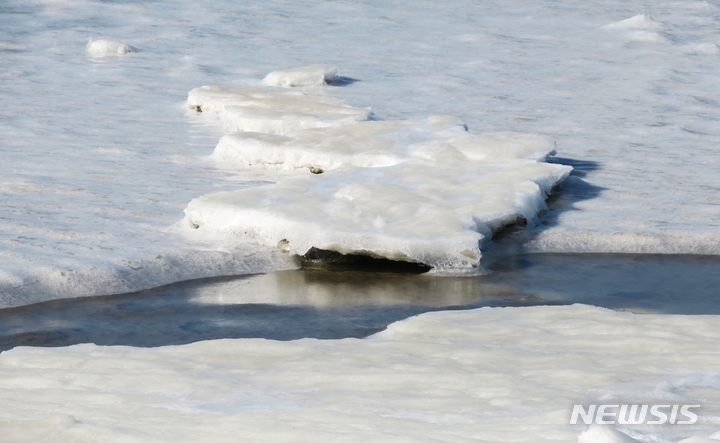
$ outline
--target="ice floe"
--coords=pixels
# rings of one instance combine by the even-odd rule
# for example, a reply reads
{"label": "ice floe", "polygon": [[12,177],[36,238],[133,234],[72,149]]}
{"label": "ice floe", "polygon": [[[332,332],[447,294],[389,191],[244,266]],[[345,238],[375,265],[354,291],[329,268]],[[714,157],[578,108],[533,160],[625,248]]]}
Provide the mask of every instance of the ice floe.
{"label": "ice floe", "polygon": [[238,167],[258,166],[314,172],[286,178],[272,185],[202,196],[187,204],[186,225],[197,230],[189,235],[201,236],[206,231],[246,239],[302,255],[313,248],[406,261],[419,262],[446,271],[477,268],[481,254],[480,243],[498,229],[521,218],[531,220],[545,207],[544,201],[552,187],[564,179],[572,168],[543,162],[547,156],[554,154],[554,142],[540,136],[507,132],[474,135],[457,119],[437,116],[420,121],[369,121],[370,110],[351,107],[336,99],[297,92],[201,87],[189,92],[188,107],[217,116],[232,133],[222,138],[211,158]]}
{"label": "ice floe", "polygon": [[263,80],[264,85],[275,86],[290,88],[291,87],[316,86],[331,83],[337,76],[337,69],[320,65],[314,65],[294,69],[277,71],[270,72]]}
{"label": "ice floe", "polygon": [[86,53],[91,56],[95,57],[116,56],[120,56],[132,52],[132,48],[130,46],[115,40],[109,39],[103,39],[93,40],[91,39],[86,47]]}

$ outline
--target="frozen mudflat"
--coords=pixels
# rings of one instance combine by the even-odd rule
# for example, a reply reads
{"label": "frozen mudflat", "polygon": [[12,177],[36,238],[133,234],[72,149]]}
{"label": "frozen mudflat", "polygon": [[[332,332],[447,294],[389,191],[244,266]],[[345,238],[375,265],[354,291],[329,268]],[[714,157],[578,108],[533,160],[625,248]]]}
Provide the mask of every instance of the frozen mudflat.
{"label": "frozen mudflat", "polygon": [[[258,339],[219,340],[150,349],[85,345],[54,349],[18,348],[0,354],[1,434],[8,442],[65,441],[141,442],[320,441],[358,442],[410,440],[420,442],[510,441],[523,442],[553,441],[577,442],[587,425],[568,425],[573,404],[622,403],[702,404],[696,426],[606,425],[591,429],[579,442],[709,442],[720,433],[720,383],[717,370],[720,327],[715,316],[635,315],[581,305],[558,307],[496,308],[424,314],[392,325],[387,330],[366,339],[274,341]],[[605,439],[587,438],[600,433]]]}

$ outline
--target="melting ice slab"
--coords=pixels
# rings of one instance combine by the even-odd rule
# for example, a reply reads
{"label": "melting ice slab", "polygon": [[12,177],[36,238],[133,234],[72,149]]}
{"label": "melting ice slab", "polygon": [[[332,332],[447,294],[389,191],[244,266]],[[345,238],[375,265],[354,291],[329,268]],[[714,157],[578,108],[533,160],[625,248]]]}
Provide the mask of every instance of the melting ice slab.
{"label": "melting ice slab", "polygon": [[226,165],[244,168],[252,165],[298,172],[271,185],[203,196],[190,202],[185,211],[187,226],[197,229],[192,235],[207,233],[245,237],[301,255],[313,247],[348,254],[362,254],[396,260],[418,262],[449,271],[477,268],[480,257],[480,243],[496,230],[521,218],[532,219],[545,205],[544,201],[553,186],[565,178],[571,168],[542,162],[554,153],[552,141],[538,136],[508,132],[474,135],[452,117],[432,117],[422,121],[372,121],[370,110],[351,107],[336,99],[297,92],[203,87],[189,92],[188,105],[193,109],[216,116],[231,134],[222,138],[211,157]]}
{"label": "melting ice slab", "polygon": [[337,69],[327,67],[323,65],[314,65],[305,67],[288,70],[270,72],[264,79],[263,83],[270,86],[288,87],[311,86],[317,86],[330,83],[337,77]]}

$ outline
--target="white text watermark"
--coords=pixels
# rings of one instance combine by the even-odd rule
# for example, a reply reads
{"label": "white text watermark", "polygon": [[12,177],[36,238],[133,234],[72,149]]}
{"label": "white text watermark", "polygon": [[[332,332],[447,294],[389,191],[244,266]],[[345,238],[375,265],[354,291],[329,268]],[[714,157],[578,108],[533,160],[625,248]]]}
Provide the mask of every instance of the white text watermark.
{"label": "white text watermark", "polygon": [[586,407],[582,405],[574,405],[569,424],[577,424],[579,418],[587,425],[592,424],[610,424],[633,425],[641,424],[656,425],[666,424],[689,425],[697,423],[697,415],[691,409],[699,408],[701,405],[639,404],[602,404],[598,405],[590,405]]}

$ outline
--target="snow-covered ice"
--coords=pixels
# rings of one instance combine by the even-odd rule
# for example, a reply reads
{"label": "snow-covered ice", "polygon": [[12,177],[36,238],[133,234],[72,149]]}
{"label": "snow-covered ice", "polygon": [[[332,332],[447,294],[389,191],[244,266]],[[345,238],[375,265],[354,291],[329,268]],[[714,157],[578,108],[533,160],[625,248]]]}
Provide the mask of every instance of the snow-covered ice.
{"label": "snow-covered ice", "polygon": [[[478,259],[477,240],[519,214],[530,219],[541,208],[544,193],[573,166],[557,202],[519,238],[523,250],[720,254],[720,125],[718,3],[698,0],[655,2],[542,0],[330,2],[298,1],[207,1],[3,0],[0,11],[0,308],[52,299],[125,292],[191,278],[259,272],[296,266],[286,250],[300,253],[311,245],[463,267]],[[222,340],[153,349],[83,345],[58,349],[19,348],[0,354],[0,439],[11,441],[399,441],[597,441],[690,442],[718,440],[718,320],[710,316],[637,316],[581,306],[433,313],[402,322],[367,340],[315,341]],[[614,400],[703,403],[702,421],[694,427],[626,428],[571,427],[567,423],[572,404]],[[95,58],[87,40],[102,36],[117,39],[100,45],[100,52],[126,55]],[[558,155],[547,159],[549,139]],[[188,110],[188,90],[197,106]],[[421,209],[432,216],[409,217]],[[362,154],[346,147],[360,143]]]}
{"label": "snow-covered ice", "polygon": [[274,71],[270,73],[263,79],[263,84],[271,86],[288,87],[317,86],[332,83],[337,77],[337,68],[332,68],[321,65],[313,65],[300,68],[278,71]]}
{"label": "snow-covered ice", "polygon": [[467,126],[451,118],[431,117],[421,122],[403,121],[368,121],[369,111],[346,106],[339,102],[308,93],[202,87],[189,92],[188,106],[203,113],[214,113],[233,134],[223,137],[213,154],[214,159],[243,166],[277,166],[284,169],[300,169],[315,173],[282,179],[275,184],[203,196],[192,201],[185,210],[188,235],[204,235],[208,229],[216,235],[245,238],[271,247],[279,245],[292,254],[303,255],[312,248],[422,263],[447,272],[479,268],[481,240],[518,219],[535,220],[552,188],[566,177],[571,167],[541,162],[555,153],[553,142],[543,137],[509,132],[474,135],[467,132]]}
{"label": "snow-covered ice", "polygon": [[104,39],[92,40],[91,38],[86,47],[86,51],[88,55],[96,57],[113,56],[120,56],[132,52],[130,46],[112,39]]}
{"label": "snow-covered ice", "polygon": [[[0,431],[4,440],[18,443],[44,441],[162,442],[311,441],[365,442],[370,441],[460,442],[541,441],[622,443],[631,442],[675,442],[692,437],[707,438],[720,430],[720,378],[718,373],[720,326],[715,316],[632,315],[581,305],[561,307],[493,308],[424,314],[395,324],[368,339],[273,341],[258,339],[219,340],[150,349],[81,345],[63,348],[17,348],[0,354],[0,389],[2,393]],[[573,404],[645,403],[660,404],[701,404],[697,426],[568,425]]]}

